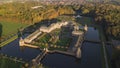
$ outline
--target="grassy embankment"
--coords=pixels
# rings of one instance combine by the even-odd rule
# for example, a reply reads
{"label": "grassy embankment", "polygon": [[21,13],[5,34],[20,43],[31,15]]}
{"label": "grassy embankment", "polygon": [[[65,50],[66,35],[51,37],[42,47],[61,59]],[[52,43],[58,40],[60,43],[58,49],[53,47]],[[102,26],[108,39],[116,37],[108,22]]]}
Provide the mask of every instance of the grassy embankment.
{"label": "grassy embankment", "polygon": [[10,58],[0,57],[0,68],[22,68],[23,64],[19,62],[15,62],[15,61],[8,59]]}
{"label": "grassy embankment", "polygon": [[[105,47],[105,44],[100,44],[102,45],[101,48],[101,52],[102,64],[102,68],[106,68],[106,66],[104,65],[106,65],[104,56],[104,52],[103,49],[104,51],[103,47]],[[101,41],[102,42],[106,41],[105,40],[105,37],[103,36],[103,32],[100,28],[99,30],[99,33]]]}
{"label": "grassy embankment", "polygon": [[4,40],[4,41],[0,43],[0,47],[2,47],[7,44],[11,42],[17,38],[17,34],[16,36],[15,33],[16,35],[19,28],[23,28],[27,26],[27,24],[20,23],[16,23],[10,22],[0,21],[0,23],[2,26],[0,30],[1,30],[1,41]]}

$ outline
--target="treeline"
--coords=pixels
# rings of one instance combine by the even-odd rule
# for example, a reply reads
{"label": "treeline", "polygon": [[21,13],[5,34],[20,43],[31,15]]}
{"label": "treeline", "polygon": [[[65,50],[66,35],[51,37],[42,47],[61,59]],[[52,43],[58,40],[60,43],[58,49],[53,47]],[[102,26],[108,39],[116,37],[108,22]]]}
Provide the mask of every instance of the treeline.
{"label": "treeline", "polygon": [[80,9],[82,14],[84,15],[93,17],[95,19],[96,23],[101,24],[105,30],[107,34],[112,35],[115,37],[120,38],[120,6],[111,4],[85,4],[87,5],[82,5]]}
{"label": "treeline", "polygon": [[31,2],[19,3],[15,2],[13,3],[9,3],[0,5],[0,20],[15,21],[15,22],[28,23],[33,23],[40,22],[42,20],[55,18],[60,15],[65,14],[73,14],[74,12],[73,8],[71,7],[73,6],[65,6],[61,5],[57,6],[51,5],[44,5],[38,2]]}
{"label": "treeline", "polygon": [[47,20],[55,18],[61,15],[68,14],[72,14],[76,13],[73,11],[78,10],[77,12],[81,12],[84,15],[93,17],[97,23],[104,25],[105,25],[106,34],[107,32],[110,35],[114,35],[112,36],[119,37],[120,39],[120,6],[111,4],[104,4],[106,3],[102,4],[99,3],[95,4],[91,3],[87,3],[83,5],[79,6],[79,5],[70,6],[72,5],[44,5],[39,2],[29,2],[21,3],[13,2],[15,3],[11,3],[1,4],[0,7],[0,20],[10,21],[13,22],[28,23],[33,24],[37,22],[39,22],[43,20],[44,20],[48,19]]}

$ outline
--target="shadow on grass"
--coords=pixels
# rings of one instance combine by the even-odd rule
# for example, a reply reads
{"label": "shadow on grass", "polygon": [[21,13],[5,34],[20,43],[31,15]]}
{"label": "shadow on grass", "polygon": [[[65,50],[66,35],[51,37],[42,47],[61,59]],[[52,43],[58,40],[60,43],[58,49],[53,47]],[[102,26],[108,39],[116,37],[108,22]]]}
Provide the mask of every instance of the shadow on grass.
{"label": "shadow on grass", "polygon": [[2,24],[0,22],[0,39],[2,35]]}

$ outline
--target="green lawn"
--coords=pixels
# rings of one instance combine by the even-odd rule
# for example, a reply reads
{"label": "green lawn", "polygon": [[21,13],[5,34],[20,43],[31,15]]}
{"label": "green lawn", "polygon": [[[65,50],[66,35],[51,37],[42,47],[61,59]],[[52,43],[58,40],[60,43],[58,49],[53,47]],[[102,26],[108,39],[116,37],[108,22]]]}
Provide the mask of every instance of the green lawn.
{"label": "green lawn", "polygon": [[2,26],[2,28],[0,30],[3,30],[1,31],[2,33],[2,37],[5,37],[9,35],[17,32],[18,28],[24,27],[23,28],[27,26],[29,24],[18,23],[8,22],[0,21],[0,23]]}
{"label": "green lawn", "polygon": [[39,39],[38,41],[44,43],[48,43],[48,42],[51,37],[49,34],[46,34],[46,35]]}
{"label": "green lawn", "polygon": [[99,25],[95,25],[95,22],[92,18],[88,17],[82,17],[80,18],[76,18],[76,22],[80,25],[81,25],[85,26],[87,23],[88,26],[97,28],[98,26]]}
{"label": "green lawn", "polygon": [[23,64],[21,63],[16,62],[11,60],[8,58],[6,58],[0,57],[0,68],[22,68]]}
{"label": "green lawn", "polygon": [[70,41],[71,43],[71,38],[63,38],[61,39],[56,42],[56,45],[61,46],[69,46]]}
{"label": "green lawn", "polygon": [[93,20],[91,18],[87,17],[82,17],[80,18],[76,18],[76,22],[83,24],[86,24],[91,25],[92,22],[93,24]]}
{"label": "green lawn", "polygon": [[[57,30],[53,30],[50,34],[46,34],[46,33],[42,35],[39,37],[38,36],[37,42],[46,43],[50,42],[49,39],[50,41],[51,35],[59,35],[60,31],[60,29],[55,29]],[[52,43],[53,42],[51,42],[51,43]]]}
{"label": "green lawn", "polygon": [[61,31],[61,29],[57,29],[53,30],[50,34],[55,35],[59,35]]}

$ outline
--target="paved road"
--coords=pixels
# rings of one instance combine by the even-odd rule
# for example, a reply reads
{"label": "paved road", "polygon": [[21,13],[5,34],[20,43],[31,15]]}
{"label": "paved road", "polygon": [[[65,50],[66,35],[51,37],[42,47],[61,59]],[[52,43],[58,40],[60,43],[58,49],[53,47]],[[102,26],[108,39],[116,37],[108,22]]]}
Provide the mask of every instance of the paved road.
{"label": "paved road", "polygon": [[107,57],[105,45],[105,42],[102,42],[103,51],[105,63],[105,68],[109,68]]}
{"label": "paved road", "polygon": [[104,60],[105,64],[105,68],[109,68],[107,55],[106,50],[106,43],[105,45],[106,41],[105,43],[106,39],[105,41],[105,36],[103,31],[101,27],[99,33],[100,35],[102,44],[103,52]]}

